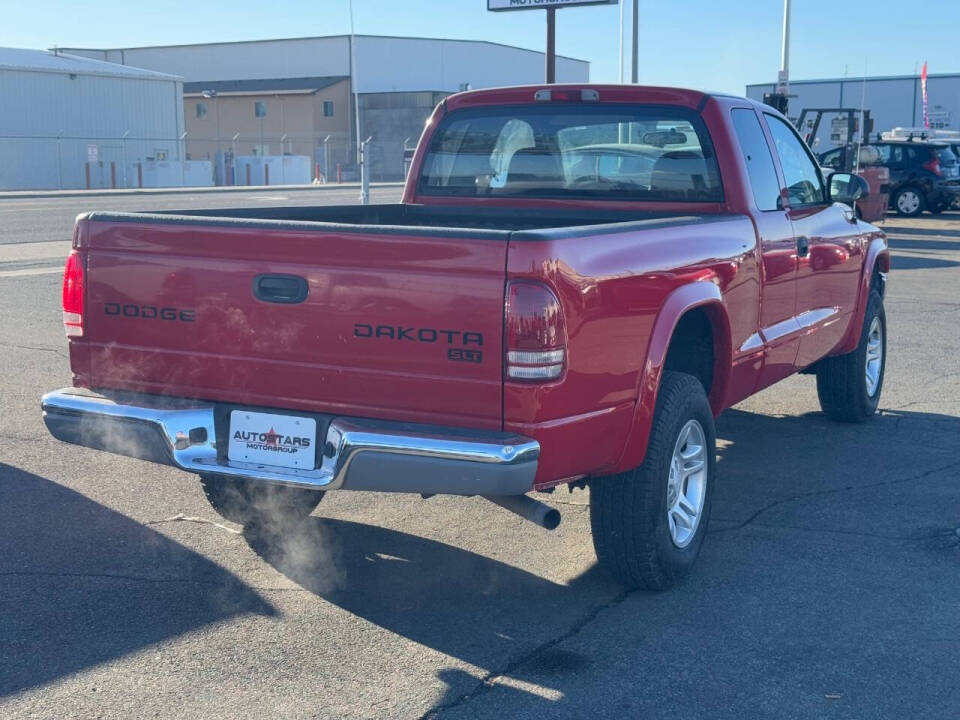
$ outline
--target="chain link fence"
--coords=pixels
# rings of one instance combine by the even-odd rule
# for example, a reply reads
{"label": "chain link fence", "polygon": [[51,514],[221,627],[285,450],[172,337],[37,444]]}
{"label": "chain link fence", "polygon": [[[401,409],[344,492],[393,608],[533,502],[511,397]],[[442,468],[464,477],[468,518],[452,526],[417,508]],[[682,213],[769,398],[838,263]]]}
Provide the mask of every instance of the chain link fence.
{"label": "chain link fence", "polygon": [[[360,179],[357,144],[347,138],[283,135],[224,135],[220,137],[137,137],[126,134],[120,137],[82,137],[63,134],[56,136],[0,136],[0,190],[217,186],[354,182]],[[413,149],[410,141],[378,142],[375,137],[368,145],[366,159],[371,181],[404,180]]]}

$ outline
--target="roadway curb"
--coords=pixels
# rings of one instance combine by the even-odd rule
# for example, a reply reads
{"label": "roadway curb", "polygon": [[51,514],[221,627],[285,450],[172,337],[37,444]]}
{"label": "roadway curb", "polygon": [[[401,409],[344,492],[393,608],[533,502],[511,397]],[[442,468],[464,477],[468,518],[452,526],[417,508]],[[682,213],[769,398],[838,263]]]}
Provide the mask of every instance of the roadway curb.
{"label": "roadway curb", "polygon": [[[230,186],[200,187],[113,189],[30,191],[0,191],[0,200],[13,199],[112,196],[208,193],[254,192],[267,192],[313,190],[321,191],[339,189],[360,189],[360,183],[353,182],[340,184],[332,183],[312,185]],[[370,184],[371,188],[402,187],[404,182],[379,182]]]}

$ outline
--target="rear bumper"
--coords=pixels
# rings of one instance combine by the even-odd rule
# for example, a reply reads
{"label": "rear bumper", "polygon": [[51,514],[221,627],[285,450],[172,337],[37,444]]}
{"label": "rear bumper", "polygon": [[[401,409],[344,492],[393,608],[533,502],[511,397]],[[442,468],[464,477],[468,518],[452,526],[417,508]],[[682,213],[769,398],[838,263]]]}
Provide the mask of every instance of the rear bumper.
{"label": "rear bumper", "polygon": [[538,441],[511,433],[469,430],[337,416],[331,420],[321,445],[324,449],[316,468],[309,470],[284,468],[229,461],[218,449],[215,404],[146,395],[126,396],[116,399],[81,389],[67,388],[46,394],[41,401],[44,422],[52,435],[61,441],[174,466],[192,473],[208,473],[325,490],[337,489],[470,495],[500,495],[523,494],[532,489],[540,452]]}

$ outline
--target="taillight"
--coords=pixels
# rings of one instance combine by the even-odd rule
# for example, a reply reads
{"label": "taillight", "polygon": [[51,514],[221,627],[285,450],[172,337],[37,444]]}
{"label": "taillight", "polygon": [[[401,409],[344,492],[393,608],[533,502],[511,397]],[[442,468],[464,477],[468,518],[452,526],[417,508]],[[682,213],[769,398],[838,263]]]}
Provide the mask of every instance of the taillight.
{"label": "taillight", "polygon": [[506,296],[506,377],[513,380],[536,381],[550,380],[560,377],[565,367],[567,337],[561,305],[556,295],[545,285],[528,281],[513,281],[508,284]]}
{"label": "taillight", "polygon": [[943,176],[940,166],[940,161],[936,151],[931,151],[931,155],[930,160],[923,164],[923,168],[934,174],[941,177]]}
{"label": "taillight", "polygon": [[74,250],[68,256],[64,273],[62,296],[63,319],[66,335],[70,337],[78,337],[83,335],[84,285],[84,274],[83,261],[78,251]]}

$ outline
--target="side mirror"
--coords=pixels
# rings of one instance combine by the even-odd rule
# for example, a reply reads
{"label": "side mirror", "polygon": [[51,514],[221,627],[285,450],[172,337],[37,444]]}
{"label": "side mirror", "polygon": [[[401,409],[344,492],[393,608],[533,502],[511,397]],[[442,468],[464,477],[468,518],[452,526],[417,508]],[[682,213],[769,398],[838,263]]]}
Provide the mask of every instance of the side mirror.
{"label": "side mirror", "polygon": [[852,206],[854,202],[869,195],[869,186],[863,178],[849,173],[835,172],[829,176],[829,195],[831,201],[838,202]]}

